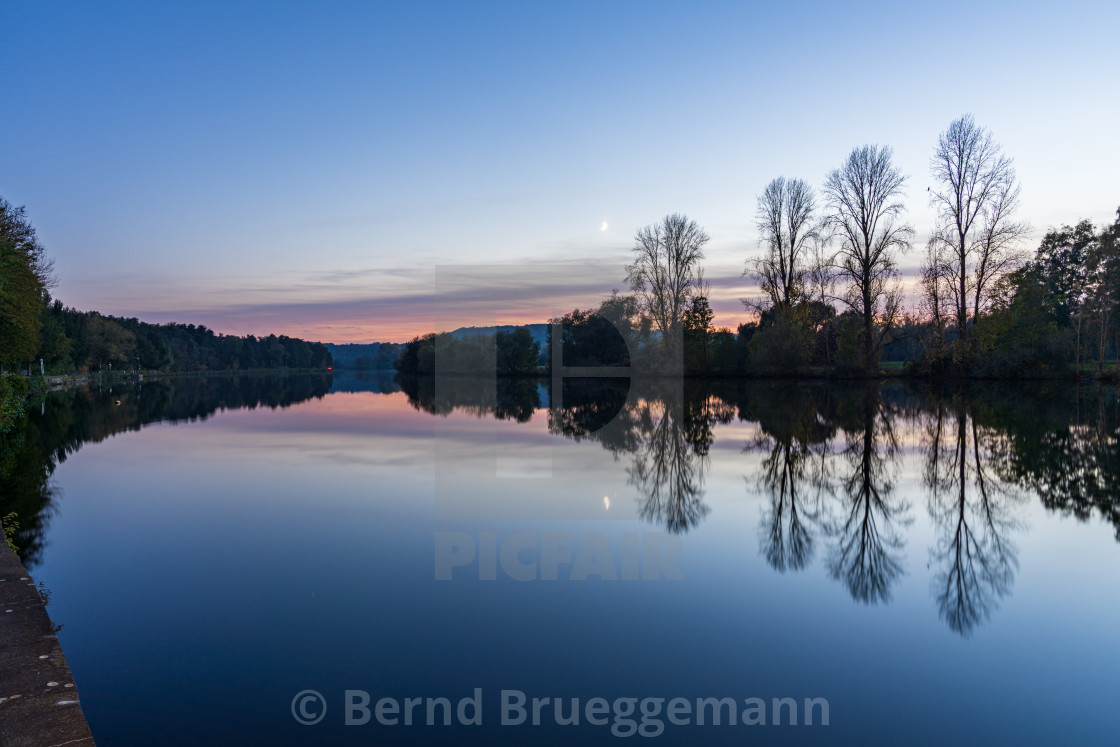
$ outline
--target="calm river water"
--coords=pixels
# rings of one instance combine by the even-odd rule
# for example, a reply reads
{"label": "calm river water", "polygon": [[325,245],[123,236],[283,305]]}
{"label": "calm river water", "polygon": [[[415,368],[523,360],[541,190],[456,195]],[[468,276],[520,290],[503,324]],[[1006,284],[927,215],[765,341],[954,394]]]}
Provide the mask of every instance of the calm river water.
{"label": "calm river water", "polygon": [[554,391],[549,381],[447,379],[401,383],[352,375],[165,380],[55,393],[39,402],[0,460],[0,513],[19,512],[21,555],[41,583],[98,744],[602,744],[628,740],[669,744],[1115,744],[1120,742],[1120,397],[1115,389],[1065,383],[937,389],[892,382],[880,385],[572,379]]}

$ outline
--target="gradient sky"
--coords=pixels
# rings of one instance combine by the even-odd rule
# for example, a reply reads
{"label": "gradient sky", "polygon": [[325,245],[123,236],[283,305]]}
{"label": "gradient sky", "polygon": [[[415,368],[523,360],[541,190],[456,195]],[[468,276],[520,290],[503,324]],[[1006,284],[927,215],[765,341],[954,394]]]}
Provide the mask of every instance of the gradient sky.
{"label": "gradient sky", "polygon": [[[279,332],[327,341],[403,340],[434,325],[435,266],[595,261],[619,269],[582,289],[569,283],[510,291],[513,307],[496,291],[491,317],[502,317],[528,296],[557,305],[591,305],[605,287],[620,286],[634,230],[670,212],[686,212],[712,234],[707,263],[719,325],[744,317],[738,298],[753,291],[739,272],[758,244],[752,220],[756,196],[774,176],[802,177],[817,187],[857,144],[889,144],[907,175],[909,217],[923,240],[934,216],[925,199],[932,146],[951,120],[971,111],[1014,158],[1023,187],[1023,215],[1035,228],[1031,249],[1047,227],[1080,220],[1111,221],[1120,202],[1117,83],[1120,76],[1117,2],[983,5],[968,3],[773,3],[442,3],[78,3],[6,2],[0,5],[1,196],[26,207],[58,269],[55,295],[68,305],[155,321],[196,322],[233,334]],[[439,305],[454,309],[456,295],[446,290]]]}

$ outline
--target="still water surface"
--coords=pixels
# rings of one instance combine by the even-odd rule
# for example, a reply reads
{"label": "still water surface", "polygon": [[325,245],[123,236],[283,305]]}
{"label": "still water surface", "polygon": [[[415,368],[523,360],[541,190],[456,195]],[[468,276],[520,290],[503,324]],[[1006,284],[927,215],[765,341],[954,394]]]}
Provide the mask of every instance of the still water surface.
{"label": "still water surface", "polygon": [[[344,376],[161,381],[50,394],[4,457],[1,509],[19,511],[24,562],[51,592],[50,611],[99,744],[613,744],[616,716],[590,726],[583,710],[591,698],[684,698],[692,704],[692,726],[672,726],[662,705],[657,743],[1116,744],[1120,739],[1115,703],[1120,690],[1120,400],[1115,389],[1069,384],[980,386],[942,391],[908,386],[571,380],[557,393],[545,382],[454,379],[406,383]],[[423,704],[415,726],[345,726],[345,690],[365,690],[373,700],[447,697],[452,705],[482,689],[482,726],[426,726]],[[827,699],[829,726],[747,726],[696,726],[696,698],[762,698]],[[500,726],[502,689],[543,697],[580,698],[581,726],[557,726],[551,704],[542,709],[542,725]],[[306,689],[323,694],[328,710],[320,723],[304,727],[293,716],[293,696]]]}

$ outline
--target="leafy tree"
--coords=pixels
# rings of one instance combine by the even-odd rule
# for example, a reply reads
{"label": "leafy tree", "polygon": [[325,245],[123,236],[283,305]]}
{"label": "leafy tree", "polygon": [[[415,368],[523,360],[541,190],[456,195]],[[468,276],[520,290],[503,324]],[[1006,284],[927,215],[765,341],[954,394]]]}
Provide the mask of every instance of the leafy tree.
{"label": "leafy tree", "polygon": [[[1097,242],[1088,255],[1088,273],[1089,277],[1087,305],[1094,318],[1097,331],[1097,355],[1098,371],[1102,370],[1108,351],[1110,335],[1115,329],[1116,312],[1120,309],[1120,208],[1118,208],[1116,220],[1113,225],[1102,229]],[[1114,353],[1120,362],[1120,340],[1115,340]]]}
{"label": "leafy tree", "polygon": [[535,374],[537,370],[537,362],[540,355],[540,344],[535,340],[527,328],[521,327],[511,331],[498,331],[495,335],[495,341],[497,365],[497,374],[502,375],[516,375]]}
{"label": "leafy tree", "polygon": [[696,295],[691,298],[689,306],[683,317],[685,350],[685,366],[687,371],[695,373],[710,373],[711,324],[715,314],[711,309],[706,295]]}
{"label": "leafy tree", "polygon": [[1041,243],[1037,252],[1035,263],[1050,295],[1054,300],[1054,308],[1060,326],[1072,326],[1080,311],[1088,279],[1088,258],[1096,248],[1097,237],[1092,224],[1089,220],[1083,220],[1074,227],[1066,226],[1048,231]]}
{"label": "leafy tree", "polygon": [[[562,347],[563,365],[577,367],[604,366],[625,366],[631,364],[630,350],[618,327],[607,318],[593,310],[575,309],[558,319],[562,332]],[[553,325],[557,320],[549,324],[546,340],[546,352],[552,350],[552,339]],[[551,367],[551,353],[546,364]]]}
{"label": "leafy tree", "polygon": [[52,303],[44,303],[40,319],[39,347],[39,354],[48,370],[52,371],[61,370],[67,371],[73,369],[72,356],[73,344],[71,338],[67,336],[65,323],[64,308],[59,300]]}
{"label": "leafy tree", "polygon": [[1042,268],[1035,263],[1008,274],[997,283],[992,310],[977,321],[975,339],[982,361],[976,372],[999,376],[1036,376],[1060,371],[1065,357],[1064,342],[1058,323],[1057,299],[1049,292]]}
{"label": "leafy tree", "polygon": [[750,365],[753,372],[769,375],[798,374],[810,363],[814,348],[811,330],[806,322],[804,306],[786,309],[776,306],[762,312],[757,329],[750,343]]}
{"label": "leafy tree", "polygon": [[376,353],[372,356],[373,360],[371,368],[379,370],[383,370],[392,369],[394,363],[399,356],[403,346],[392,343],[382,343],[378,348]]}
{"label": "leafy tree", "polygon": [[40,319],[46,290],[53,282],[52,263],[47,257],[28,218],[24,207],[16,207],[0,196],[0,363],[29,363],[38,352]]}
{"label": "leafy tree", "polygon": [[91,315],[88,328],[90,336],[92,352],[92,358],[96,363],[99,370],[105,365],[118,364],[118,370],[127,367],[127,363],[133,356],[135,349],[135,336],[121,325],[110,319],[97,314]]}
{"label": "leafy tree", "polygon": [[612,291],[610,296],[602,301],[597,312],[602,317],[614,325],[626,340],[642,344],[647,343],[652,327],[652,319],[642,313],[641,303],[637,296],[633,295],[620,294],[617,289]]}
{"label": "leafy tree", "polygon": [[435,352],[434,348],[437,335],[433,332],[425,335],[415,337],[404,345],[400,356],[394,365],[400,373],[409,375],[432,374],[435,369]]}
{"label": "leafy tree", "polygon": [[1089,269],[1089,258],[1098,252],[1098,237],[1091,222],[1083,219],[1076,227],[1064,226],[1060,229],[1049,231],[1043,239],[1037,252],[1035,263],[1050,295],[1054,300],[1054,309],[1058,325],[1073,330],[1075,368],[1080,368],[1083,332],[1085,325],[1085,306],[1092,281]]}
{"label": "leafy tree", "polygon": [[735,376],[743,371],[745,361],[742,356],[736,333],[727,328],[720,328],[711,333],[711,360],[710,371],[716,375],[725,376]]}

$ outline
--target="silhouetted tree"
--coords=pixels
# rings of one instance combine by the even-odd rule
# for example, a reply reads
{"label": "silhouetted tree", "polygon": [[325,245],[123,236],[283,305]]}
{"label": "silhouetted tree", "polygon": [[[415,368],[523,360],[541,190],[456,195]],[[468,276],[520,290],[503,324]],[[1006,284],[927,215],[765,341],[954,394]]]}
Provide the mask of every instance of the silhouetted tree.
{"label": "silhouetted tree", "polygon": [[[559,321],[562,332],[562,353],[563,365],[576,367],[623,366],[631,364],[629,345],[616,324],[596,311],[575,309],[550,323],[546,335],[546,350],[551,351],[553,323]],[[551,367],[551,354],[547,363]]]}
{"label": "silhouetted tree", "polygon": [[[1088,296],[1086,300],[1087,309],[1093,316],[1097,330],[1097,369],[1101,372],[1108,353],[1110,334],[1116,329],[1115,318],[1120,306],[1120,209],[1117,209],[1117,218],[1113,225],[1102,230],[1088,256]],[[1113,353],[1120,364],[1120,339],[1116,339]]]}
{"label": "silhouetted tree", "polygon": [[965,115],[951,123],[940,136],[931,161],[931,171],[937,187],[930,190],[930,202],[937,210],[937,223],[930,237],[926,272],[945,278],[944,286],[933,284],[926,291],[944,290],[955,317],[961,358],[967,355],[970,325],[988,305],[995,282],[1022,261],[1017,245],[1030,228],[1024,223],[1016,221],[1014,215],[1019,206],[1019,189],[1011,159],[1005,156],[986,129],[977,125],[971,115]]}
{"label": "silhouetted tree", "polygon": [[759,234],[759,243],[764,249],[764,255],[751,261],[745,274],[753,274],[772,307],[787,310],[807,295],[808,274],[811,266],[813,245],[819,240],[820,236],[815,214],[815,197],[812,189],[804,180],[779,177],[771,181],[757,200],[756,223]]}
{"label": "silhouetted tree", "polygon": [[824,190],[827,207],[824,226],[838,240],[837,271],[848,286],[841,300],[861,319],[860,343],[863,369],[877,372],[881,348],[900,312],[901,292],[897,283],[896,255],[909,250],[913,229],[901,221],[905,208],[900,200],[905,178],[899,169],[892,164],[892,152],[889,147],[863,146],[853,150],[844,164],[827,175]]}
{"label": "silhouetted tree", "polygon": [[537,362],[541,352],[539,343],[534,339],[527,328],[522,327],[512,331],[498,331],[495,335],[496,359],[497,371],[498,375],[520,375],[535,374],[537,370]]}
{"label": "silhouetted tree", "polygon": [[711,238],[696,222],[679,213],[666,216],[660,223],[645,226],[637,231],[633,248],[634,260],[627,268],[627,281],[640,299],[643,311],[650,316],[672,361],[672,356],[678,354],[684,313],[700,279],[700,262],[704,256],[704,247]]}
{"label": "silhouetted tree", "polygon": [[707,295],[694,295],[691,299],[683,320],[686,371],[693,373],[709,373],[711,369],[711,324],[715,313],[710,309]]}

